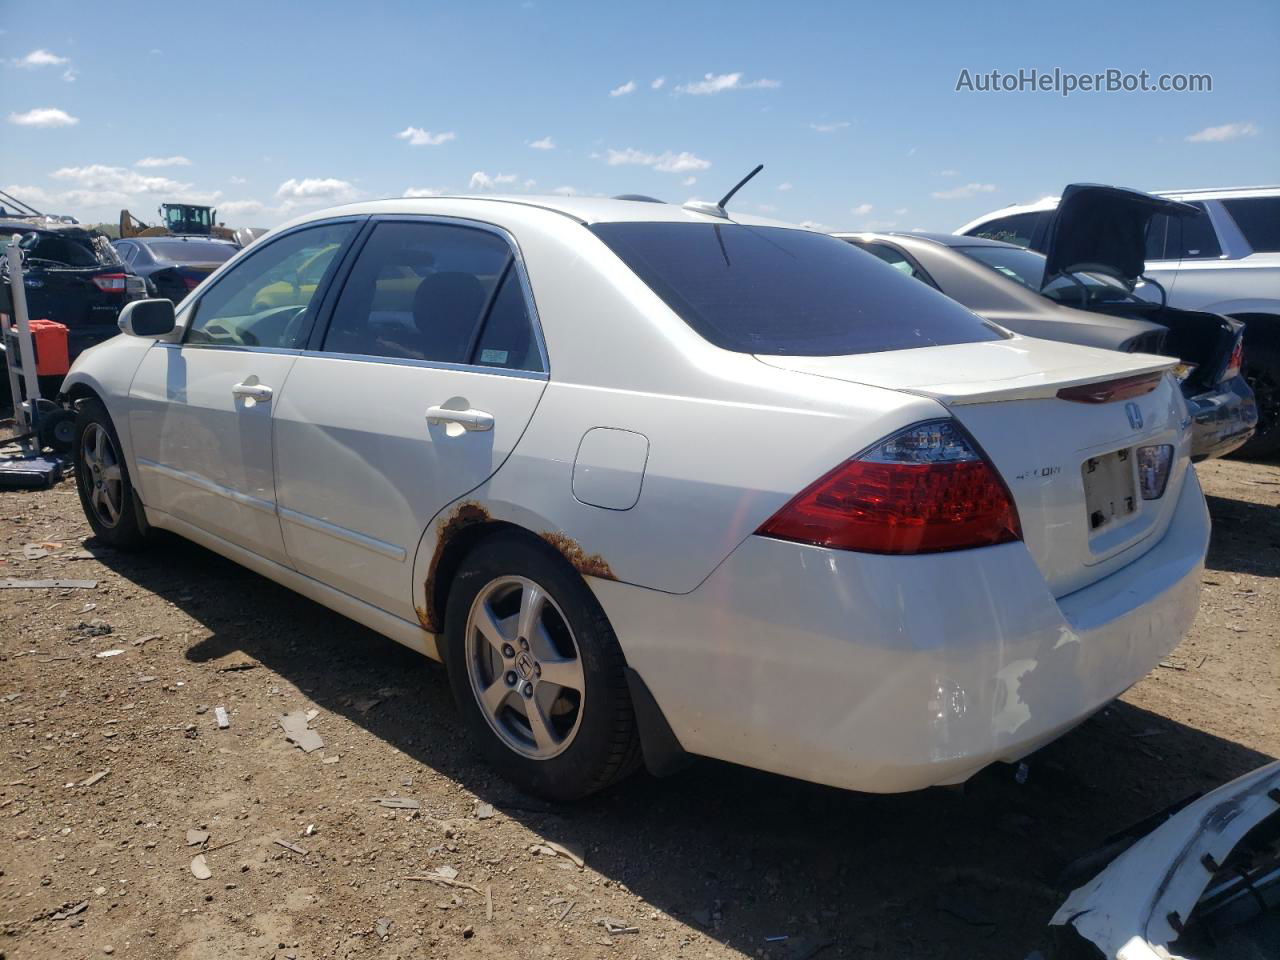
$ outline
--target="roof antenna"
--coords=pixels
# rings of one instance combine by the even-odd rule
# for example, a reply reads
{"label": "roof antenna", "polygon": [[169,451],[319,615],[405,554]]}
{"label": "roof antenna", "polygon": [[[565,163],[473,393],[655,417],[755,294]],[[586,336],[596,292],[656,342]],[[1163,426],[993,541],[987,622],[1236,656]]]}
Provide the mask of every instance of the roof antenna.
{"label": "roof antenna", "polygon": [[719,202],[714,204],[706,201],[691,201],[685,204],[684,208],[708,215],[725,219],[729,219],[725,208],[730,199],[747,183],[763,169],[764,164],[758,164],[727,193]]}

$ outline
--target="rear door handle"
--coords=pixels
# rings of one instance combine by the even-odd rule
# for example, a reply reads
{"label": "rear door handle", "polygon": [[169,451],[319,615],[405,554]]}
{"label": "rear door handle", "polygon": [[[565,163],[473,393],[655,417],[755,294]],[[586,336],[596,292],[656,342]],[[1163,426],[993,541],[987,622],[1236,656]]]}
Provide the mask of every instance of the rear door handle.
{"label": "rear door handle", "polygon": [[259,403],[269,403],[272,398],[273,392],[271,387],[257,383],[242,382],[232,386],[232,396],[241,397]]}
{"label": "rear door handle", "polygon": [[468,431],[483,432],[492,430],[495,422],[493,415],[487,412],[470,408],[461,410],[438,406],[428,407],[425,414],[428,424],[434,425],[451,423],[458,424]]}

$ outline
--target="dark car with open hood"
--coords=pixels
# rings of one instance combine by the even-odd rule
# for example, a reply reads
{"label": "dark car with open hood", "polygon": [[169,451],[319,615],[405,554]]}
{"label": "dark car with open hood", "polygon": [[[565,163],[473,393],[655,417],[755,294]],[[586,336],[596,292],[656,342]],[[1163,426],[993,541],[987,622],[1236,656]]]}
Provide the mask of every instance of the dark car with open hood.
{"label": "dark car with open hood", "polygon": [[[72,361],[83,350],[117,334],[119,313],[126,303],[146,297],[143,279],[132,275],[116,254],[107,237],[95,230],[47,218],[0,218],[0,243],[7,247],[13,237],[17,237],[23,260],[24,283],[29,314],[32,319],[49,319],[68,326],[68,348]],[[7,277],[7,261],[0,270]]]}

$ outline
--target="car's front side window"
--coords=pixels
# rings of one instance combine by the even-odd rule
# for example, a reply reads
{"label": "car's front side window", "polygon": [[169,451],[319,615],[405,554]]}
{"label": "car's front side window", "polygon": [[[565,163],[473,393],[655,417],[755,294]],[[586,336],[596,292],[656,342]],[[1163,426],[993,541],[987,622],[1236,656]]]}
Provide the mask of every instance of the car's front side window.
{"label": "car's front side window", "polygon": [[358,226],[355,222],[330,223],[297,230],[255,251],[230,269],[196,304],[186,339],[186,343],[279,348],[300,348],[309,333],[323,277]]}
{"label": "car's front side window", "polygon": [[377,224],[355,262],[339,296],[323,346],[325,352],[354,355],[535,370],[541,370],[541,360],[516,271],[511,248],[504,238],[488,230],[435,222],[388,222]]}

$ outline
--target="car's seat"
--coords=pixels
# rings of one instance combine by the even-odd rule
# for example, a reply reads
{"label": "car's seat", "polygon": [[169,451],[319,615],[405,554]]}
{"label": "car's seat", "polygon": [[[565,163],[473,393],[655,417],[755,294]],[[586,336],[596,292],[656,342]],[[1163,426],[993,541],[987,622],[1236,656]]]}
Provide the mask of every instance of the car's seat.
{"label": "car's seat", "polygon": [[479,315],[485,304],[486,294],[481,282],[473,274],[458,272],[442,272],[429,275],[421,282],[414,296],[413,319],[421,338],[422,350],[426,359],[443,362],[463,363],[467,362],[467,352]]}

